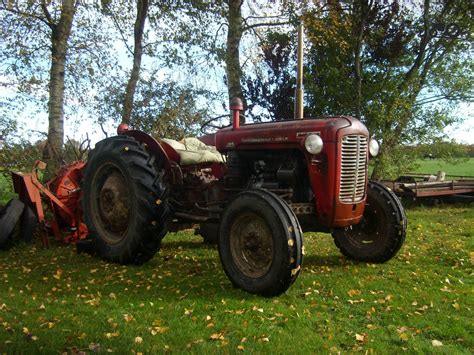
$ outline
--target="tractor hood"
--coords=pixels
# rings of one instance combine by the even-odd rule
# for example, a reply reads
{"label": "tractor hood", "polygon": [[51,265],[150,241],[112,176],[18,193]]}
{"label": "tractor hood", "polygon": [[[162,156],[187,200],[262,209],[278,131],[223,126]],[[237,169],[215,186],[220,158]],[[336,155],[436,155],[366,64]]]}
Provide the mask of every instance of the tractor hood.
{"label": "tractor hood", "polygon": [[343,128],[353,127],[355,131],[368,133],[366,127],[358,120],[354,118],[345,116],[340,117],[324,117],[320,119],[311,118],[296,120],[248,124],[241,126],[238,130],[232,127],[228,127],[220,130],[214,135],[203,137],[206,144],[215,145],[218,151],[223,152],[239,149],[262,149],[271,148],[284,149],[301,148],[305,137],[309,134],[318,134],[325,143],[337,142],[337,131]]}

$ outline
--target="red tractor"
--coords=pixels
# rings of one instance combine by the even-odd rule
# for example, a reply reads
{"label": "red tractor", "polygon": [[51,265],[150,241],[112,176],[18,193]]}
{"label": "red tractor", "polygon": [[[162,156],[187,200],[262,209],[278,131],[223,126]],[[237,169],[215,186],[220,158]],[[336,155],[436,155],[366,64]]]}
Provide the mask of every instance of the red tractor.
{"label": "red tractor", "polygon": [[357,119],[349,117],[332,117],[321,119],[305,119],[240,125],[241,100],[231,101],[232,125],[199,139],[187,139],[182,142],[154,138],[146,133],[120,125],[117,136],[100,141],[90,154],[84,174],[82,199],[85,222],[97,253],[106,260],[121,263],[143,263],[153,257],[166,233],[196,225],[205,239],[218,242],[219,255],[226,274],[234,285],[249,292],[269,296],[281,294],[294,282],[300,272],[304,254],[303,231],[323,231],[332,233],[337,246],[345,256],[357,260],[374,263],[385,262],[396,254],[405,239],[407,220],[402,206],[392,191],[381,184],[368,181],[368,158],[378,153],[378,144],[370,138],[367,128]]}
{"label": "red tractor", "polygon": [[350,117],[330,117],[322,119],[303,119],[302,87],[303,49],[303,27],[300,25],[298,37],[298,64],[295,109],[295,120],[240,125],[240,113],[243,109],[241,99],[231,99],[232,125],[205,137],[185,139],[181,142],[155,138],[141,131],[129,130],[127,125],[119,125],[118,135],[99,142],[90,154],[84,174],[82,208],[94,251],[107,260],[120,263],[142,263],[153,257],[167,232],[199,225],[198,231],[206,240],[217,243],[222,264],[227,275],[234,285],[249,292],[269,296],[277,295],[287,290],[300,273],[304,253],[303,231],[323,231],[332,233],[337,246],[346,257],[367,262],[385,262],[396,254],[405,239],[407,222],[403,208],[395,194],[382,184],[368,181],[368,158],[378,153],[378,143],[369,137],[368,129],[357,119]]}

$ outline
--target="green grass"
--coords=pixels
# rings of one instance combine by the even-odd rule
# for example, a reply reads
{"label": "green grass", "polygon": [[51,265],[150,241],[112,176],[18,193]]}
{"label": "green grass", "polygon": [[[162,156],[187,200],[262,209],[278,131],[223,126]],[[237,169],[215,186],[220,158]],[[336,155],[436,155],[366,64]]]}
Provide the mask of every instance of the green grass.
{"label": "green grass", "polygon": [[[395,259],[381,265],[350,262],[341,256],[328,235],[305,235],[306,256],[302,273],[296,282],[284,295],[274,298],[263,298],[232,288],[222,269],[216,248],[204,244],[190,232],[167,235],[162,250],[148,263],[139,267],[109,264],[88,255],[77,255],[73,246],[54,245],[48,250],[37,247],[20,246],[0,253],[0,353],[49,353],[87,351],[96,348],[117,353],[146,352],[237,352],[242,349],[254,352],[288,353],[341,352],[397,353],[406,350],[410,352],[474,353],[473,316],[474,209],[462,206],[452,207],[415,208],[408,211],[409,223],[406,243]],[[433,347],[432,340],[440,341],[443,346]]]}
{"label": "green grass", "polygon": [[434,159],[436,160],[418,160],[419,168],[410,172],[415,173],[420,173],[431,174],[436,175],[438,171],[445,171],[447,175],[466,176],[474,176],[474,158],[467,159],[460,159],[454,163],[448,163],[442,160]]}

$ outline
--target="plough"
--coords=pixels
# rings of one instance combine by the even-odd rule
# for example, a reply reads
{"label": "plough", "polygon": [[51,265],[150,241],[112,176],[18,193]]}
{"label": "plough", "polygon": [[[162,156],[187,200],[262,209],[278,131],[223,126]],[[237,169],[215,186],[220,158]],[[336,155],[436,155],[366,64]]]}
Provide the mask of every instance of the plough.
{"label": "plough", "polygon": [[[0,244],[6,243],[10,233],[21,215],[22,221],[20,225],[23,239],[31,239],[32,232],[37,223],[39,223],[41,232],[41,239],[44,247],[49,247],[48,232],[51,231],[57,241],[69,243],[87,238],[87,227],[82,221],[82,213],[79,202],[80,196],[80,184],[85,162],[77,161],[62,167],[54,178],[43,184],[39,180],[38,171],[46,169],[46,164],[38,159],[30,173],[11,172],[14,189],[19,198],[12,200],[2,213],[2,217],[9,216],[2,223],[2,232],[0,232]],[[47,205],[47,210],[43,207]]]}

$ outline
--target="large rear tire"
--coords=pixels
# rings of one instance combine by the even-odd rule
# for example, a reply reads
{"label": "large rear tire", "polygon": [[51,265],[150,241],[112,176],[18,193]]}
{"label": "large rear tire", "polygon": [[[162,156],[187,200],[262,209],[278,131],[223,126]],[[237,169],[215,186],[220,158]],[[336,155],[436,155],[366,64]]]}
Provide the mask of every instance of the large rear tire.
{"label": "large rear tire", "polygon": [[159,249],[162,239],[168,231],[169,208],[166,196],[167,190],[162,180],[164,175],[162,167],[163,162],[146,151],[145,146],[128,136],[115,136],[99,142],[89,156],[83,179],[83,197],[82,201],[85,221],[95,249],[101,257],[107,260],[123,264],[141,264],[152,258]]}
{"label": "large rear tire", "polygon": [[405,213],[400,201],[394,193],[384,185],[377,182],[369,182],[367,196],[367,201],[363,219],[359,224],[336,230],[332,233],[336,245],[345,256],[355,260],[374,263],[382,263],[392,258],[400,249],[405,239],[407,226],[407,221]]}
{"label": "large rear tire", "polygon": [[301,269],[303,258],[303,235],[298,220],[287,204],[276,195],[265,190],[255,189],[238,194],[230,203],[223,213],[219,229],[219,255],[226,274],[235,286],[249,292],[267,296],[274,296],[285,292],[297,278]]}

